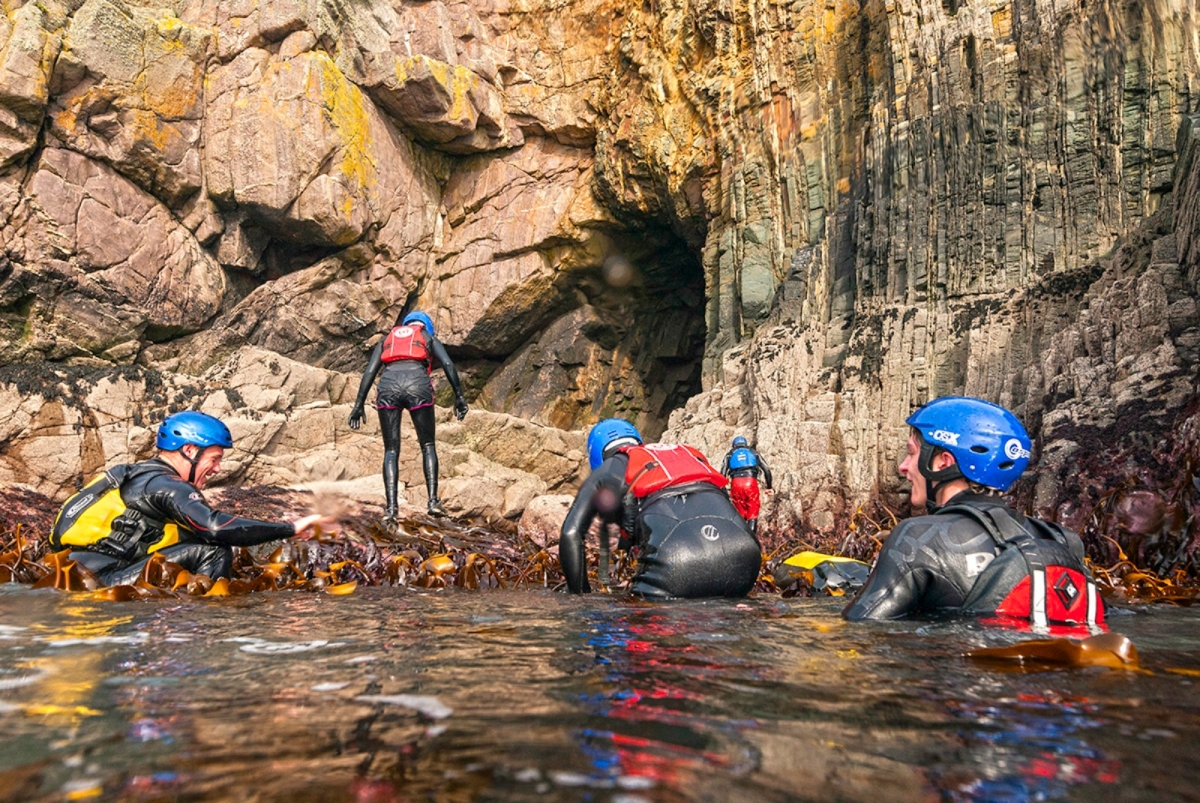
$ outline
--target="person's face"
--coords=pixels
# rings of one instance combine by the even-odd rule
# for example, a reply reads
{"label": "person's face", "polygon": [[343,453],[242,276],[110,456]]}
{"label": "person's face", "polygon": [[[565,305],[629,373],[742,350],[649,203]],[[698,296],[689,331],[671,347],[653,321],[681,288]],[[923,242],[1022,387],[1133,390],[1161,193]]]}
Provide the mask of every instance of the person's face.
{"label": "person's face", "polygon": [[911,483],[910,502],[914,507],[920,507],[925,505],[927,501],[927,481],[918,468],[921,442],[914,431],[907,440],[905,456],[899,465],[899,473]]}
{"label": "person's face", "polygon": [[196,463],[195,478],[193,484],[199,489],[203,489],[212,478],[219,472],[225,449],[219,446],[211,446],[202,450],[194,445],[188,445],[183,448],[184,455],[190,459],[195,459],[198,452],[199,457]]}

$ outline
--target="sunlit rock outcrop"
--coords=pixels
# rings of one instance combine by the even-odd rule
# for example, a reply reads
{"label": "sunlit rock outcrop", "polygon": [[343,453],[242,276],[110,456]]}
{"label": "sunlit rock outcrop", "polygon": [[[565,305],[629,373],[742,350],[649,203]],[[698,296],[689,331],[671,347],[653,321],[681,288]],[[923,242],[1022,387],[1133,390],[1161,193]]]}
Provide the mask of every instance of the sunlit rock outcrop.
{"label": "sunlit rock outcrop", "polygon": [[[570,490],[578,475],[580,431],[601,416],[625,415],[651,436],[693,442],[719,460],[734,433],[752,436],[778,476],[771,520],[832,532],[868,497],[898,502],[893,464],[909,410],[935,394],[972,393],[1012,406],[1035,431],[1041,474],[1021,491],[1041,508],[1076,516],[1107,477],[1162,467],[1147,443],[1183,432],[1194,397],[1200,270],[1200,157],[1196,157],[1200,25],[1194,5],[1180,0],[844,0],[771,5],[672,0],[646,5],[600,0],[510,3],[391,0],[185,0],[162,8],[124,0],[13,2],[0,20],[0,336],[9,365],[0,370],[6,437],[0,441],[0,477],[60,493],[96,467],[145,452],[115,433],[193,403],[247,422],[234,477],[284,483],[351,478],[378,471],[378,432],[347,430],[345,406],[372,345],[404,310],[426,309],[462,371],[472,404],[506,422],[499,430],[442,417],[443,474],[460,511],[515,520],[532,497]],[[117,380],[135,385],[101,422],[94,393],[62,378],[87,376],[88,388]],[[273,363],[321,373],[267,405]],[[1108,474],[1092,466],[1106,447],[1119,455]]]}

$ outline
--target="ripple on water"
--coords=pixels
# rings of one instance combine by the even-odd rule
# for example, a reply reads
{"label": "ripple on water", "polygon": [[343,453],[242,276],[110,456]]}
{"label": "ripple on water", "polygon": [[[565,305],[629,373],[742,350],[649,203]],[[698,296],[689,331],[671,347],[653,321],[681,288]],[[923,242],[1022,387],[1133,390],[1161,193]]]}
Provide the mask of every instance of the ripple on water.
{"label": "ripple on water", "polygon": [[[0,686],[6,730],[1,770],[39,772],[44,796],[102,786],[106,797],[136,799],[188,795],[198,799],[235,799],[253,787],[271,799],[411,798],[581,800],[773,800],[869,799],[887,788],[889,800],[963,799],[1186,798],[1200,780],[1191,752],[1200,740],[1200,696],[1188,675],[1093,672],[997,673],[963,660],[964,650],[1019,638],[965,623],[844,624],[835,601],[778,599],[650,604],[599,596],[583,599],[538,592],[413,594],[400,589],[371,589],[348,598],[282,594],[188,604],[138,603],[98,605],[42,593],[0,594]],[[1196,613],[1164,610],[1120,619],[1148,666],[1200,667]]]}

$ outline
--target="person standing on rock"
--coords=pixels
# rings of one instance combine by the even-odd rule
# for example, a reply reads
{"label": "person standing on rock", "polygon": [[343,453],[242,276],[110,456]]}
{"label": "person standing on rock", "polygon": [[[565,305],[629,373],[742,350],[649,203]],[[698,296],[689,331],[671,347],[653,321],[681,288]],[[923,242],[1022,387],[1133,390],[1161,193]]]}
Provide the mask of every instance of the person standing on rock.
{"label": "person standing on rock", "polygon": [[621,547],[633,550],[639,566],[630,590],[645,597],[743,597],[754,587],[762,560],[759,544],[724,492],[728,480],[713,468],[698,450],[684,445],[645,444],[635,426],[620,419],[607,419],[593,426],[586,443],[592,473],[584,481],[562,525],[559,555],[570,593],[589,593],[584,540],[596,517],[621,526]]}
{"label": "person standing on rock", "polygon": [[930,514],[903,520],[887,537],[865,585],[842,613],[849,620],[897,619],[915,613],[954,612],[988,615],[1031,623],[1036,630],[1052,624],[1099,626],[1104,621],[1104,607],[1084,558],[1084,547],[1078,535],[1058,525],[1018,514],[1000,498],[1026,469],[1032,444],[1022,423],[1008,410],[977,398],[943,397],[926,404],[906,419],[911,431],[899,473],[911,482],[910,501],[914,507],[925,506]]}
{"label": "person standing on rock", "polygon": [[455,395],[454,415],[461,421],[469,410],[462,392],[459,375],[444,346],[435,336],[432,320],[424,312],[414,311],[404,315],[371,353],[349,420],[350,427],[357,431],[365,419],[364,406],[369,389],[382,369],[376,399],[384,445],[383,471],[386,503],[386,520],[393,521],[397,514],[401,411],[408,409],[423,455],[423,468],[428,496],[427,510],[430,515],[447,515],[438,496],[438,460],[435,441],[434,393],[431,378],[434,361],[442,368]]}
{"label": "person standing on rock", "polygon": [[231,434],[223,422],[202,412],[186,411],[167,417],[156,434],[157,457],[143,462],[115,466],[96,478],[62,505],[49,540],[54,549],[73,548],[69,557],[94,573],[105,586],[136,583],[150,558],[156,554],[192,573],[206,575],[213,579],[228,578],[232,568],[232,547],[254,545],[309,534],[318,526],[330,526],[331,519],[313,514],[291,523],[274,523],[232,516],[212,509],[203,498],[202,490],[219,471],[225,449],[233,447]]}
{"label": "person standing on rock", "polygon": [[732,440],[732,447],[725,457],[721,472],[726,477],[731,478],[731,500],[741,516],[746,520],[751,532],[756,534],[761,501],[761,493],[757,476],[762,475],[768,492],[772,489],[772,476],[768,464],[753,448],[749,447],[746,437],[738,436]]}

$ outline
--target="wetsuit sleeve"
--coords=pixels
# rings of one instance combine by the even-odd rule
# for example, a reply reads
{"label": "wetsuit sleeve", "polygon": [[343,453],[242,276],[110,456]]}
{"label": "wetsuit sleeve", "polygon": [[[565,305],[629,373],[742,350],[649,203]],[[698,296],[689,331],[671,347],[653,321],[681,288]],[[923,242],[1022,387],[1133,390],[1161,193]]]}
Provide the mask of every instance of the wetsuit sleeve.
{"label": "wetsuit sleeve", "polygon": [[[605,488],[616,494],[614,501],[622,499],[625,492],[624,477],[628,459],[622,454],[608,459],[584,481],[563,522],[559,546],[559,557],[570,593],[589,593],[591,589],[588,581],[584,541],[593,522],[599,513],[597,505],[597,494]],[[606,518],[619,518],[619,512]]]}
{"label": "wetsuit sleeve", "polygon": [[912,561],[904,554],[904,550],[915,548],[914,544],[905,543],[913,539],[905,532],[907,521],[895,528],[885,542],[866,582],[855,598],[842,612],[843,618],[852,621],[898,619],[918,610],[923,596],[934,580],[931,570]]}
{"label": "wetsuit sleeve", "polygon": [[773,484],[771,471],[765,459],[756,450],[755,454],[758,464],[762,471],[766,488],[770,490]]}
{"label": "wetsuit sleeve", "polygon": [[461,381],[455,365],[449,356],[443,344],[435,337],[431,336],[429,342],[430,351],[435,361],[440,365],[446,376],[457,399],[462,399]]}
{"label": "wetsuit sleeve", "polygon": [[724,458],[720,471],[721,474],[726,477],[730,477],[730,459],[732,454],[732,450],[727,452]]}
{"label": "wetsuit sleeve", "polygon": [[294,536],[295,530],[292,524],[268,522],[234,516],[212,509],[193,486],[180,480],[164,477],[151,480],[146,489],[148,502],[160,513],[163,520],[175,523],[192,534],[191,538],[205,543],[233,546],[251,546]]}
{"label": "wetsuit sleeve", "polygon": [[379,342],[371,352],[368,365],[362,377],[355,403],[356,407],[360,408],[364,406],[367,395],[374,381],[382,366],[382,357],[383,341]]}

